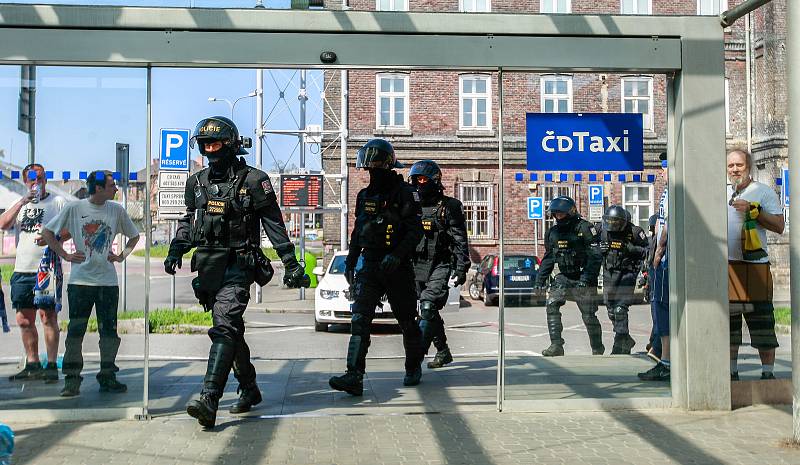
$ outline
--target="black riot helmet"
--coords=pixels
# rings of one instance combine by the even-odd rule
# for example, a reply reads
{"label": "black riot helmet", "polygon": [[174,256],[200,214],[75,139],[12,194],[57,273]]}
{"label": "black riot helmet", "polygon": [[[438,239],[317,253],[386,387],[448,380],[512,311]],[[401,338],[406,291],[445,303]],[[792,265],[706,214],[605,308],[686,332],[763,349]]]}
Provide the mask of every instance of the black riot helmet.
{"label": "black riot helmet", "polygon": [[624,208],[618,205],[612,205],[606,209],[603,219],[604,228],[610,232],[619,232],[623,230],[629,222],[629,214]]}
{"label": "black riot helmet", "polygon": [[356,168],[367,169],[373,168],[390,170],[394,168],[401,168],[405,166],[398,162],[392,144],[385,140],[381,139],[371,139],[357,151]]}
{"label": "black riot helmet", "polygon": [[[213,116],[201,120],[197,125],[190,140],[190,147],[193,148],[197,145],[200,153],[212,159],[225,157],[229,155],[244,155],[248,153],[244,147],[250,147],[252,143],[250,139],[240,137],[239,132],[234,122],[226,117],[218,116]],[[205,149],[205,144],[214,142],[220,141],[224,144],[220,151],[211,154],[206,154]]]}
{"label": "black riot helmet", "polygon": [[412,183],[417,189],[421,196],[425,197],[442,193],[443,187],[441,183],[442,173],[437,163],[432,160],[422,160],[413,164],[409,173],[409,177]]}
{"label": "black riot helmet", "polygon": [[560,196],[551,200],[548,209],[550,215],[554,217],[554,213],[564,213],[568,215],[562,219],[556,219],[556,224],[564,224],[568,222],[578,215],[575,202],[571,197],[565,196]]}

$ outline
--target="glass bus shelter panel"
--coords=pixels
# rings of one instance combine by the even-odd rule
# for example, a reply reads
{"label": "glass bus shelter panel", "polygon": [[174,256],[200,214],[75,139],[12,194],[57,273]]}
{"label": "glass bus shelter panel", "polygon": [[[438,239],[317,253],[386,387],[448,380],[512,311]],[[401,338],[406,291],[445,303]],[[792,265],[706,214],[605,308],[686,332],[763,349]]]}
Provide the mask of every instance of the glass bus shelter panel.
{"label": "glass bus shelter panel", "polygon": [[[545,242],[556,223],[546,208],[555,197],[568,196],[575,201],[577,212],[600,235],[603,211],[611,205],[620,205],[630,216],[630,222],[641,227],[648,237],[648,218],[658,212],[659,200],[666,184],[666,170],[660,169],[659,154],[666,149],[666,113],[664,87],[665,77],[660,75],[557,74],[506,73],[504,79],[504,203],[504,280],[506,297],[504,310],[505,366],[505,396],[506,400],[611,399],[638,397],[670,397],[669,381],[643,382],[636,376],[654,365],[646,355],[653,323],[643,287],[646,273],[640,262],[631,267],[627,295],[623,305],[628,307],[628,333],[635,343],[628,355],[611,355],[616,340],[620,344],[622,336],[614,336],[613,314],[604,302],[604,271],[601,267],[597,285],[580,290],[555,266],[548,279],[539,276],[541,261],[546,255]],[[576,118],[575,130],[580,131],[578,113],[642,113],[644,128],[644,171],[626,172],[598,170],[581,172],[529,170],[526,161],[527,144],[534,143],[527,139],[525,113],[574,113]],[[536,295],[533,291],[537,282],[548,285],[547,295]],[[552,343],[561,343],[564,355],[554,352],[545,357]],[[530,213],[535,219],[529,219],[529,198],[542,207]],[[566,302],[560,302],[558,287],[567,286]],[[574,299],[577,294],[581,299],[582,312]],[[590,203],[590,192],[601,191]],[[494,268],[488,274],[497,274]]]}
{"label": "glass bus shelter panel", "polygon": [[[307,269],[317,280],[300,301],[298,290],[282,287],[282,267],[270,283],[261,289],[261,303],[253,286],[245,318],[245,337],[265,402],[257,408],[262,415],[319,412],[348,412],[378,405],[415,410],[440,410],[467,403],[493,408],[496,401],[497,320],[460,298],[459,289],[451,288],[442,315],[448,328],[447,339],[455,361],[443,369],[427,369],[435,354],[433,346],[423,362],[423,384],[403,387],[405,349],[393,308],[383,297],[374,317],[362,398],[331,390],[328,379],[345,373],[350,329],[352,296],[344,278],[344,261],[348,250],[341,248],[340,211],[328,207],[302,219],[297,208],[288,206],[292,192],[282,192],[280,175],[295,175],[304,168],[313,175],[324,169],[323,201],[326,206],[340,203],[342,187],[335,176],[341,172],[342,126],[346,123],[350,138],[345,140],[348,169],[347,199],[353,212],[357,193],[369,184],[368,172],[354,168],[356,151],[369,139],[380,137],[390,141],[404,167],[396,170],[406,179],[414,162],[434,158],[442,169],[445,193],[463,200],[477,248],[469,250],[476,261],[489,252],[489,247],[479,245],[490,240],[487,205],[496,205],[494,194],[476,190],[487,187],[486,172],[478,175],[466,160],[459,109],[465,100],[469,106],[466,128],[481,140],[469,140],[487,158],[495,159],[495,145],[488,131],[478,134],[478,126],[489,127],[487,102],[492,92],[489,75],[413,71],[393,72],[370,70],[315,70],[277,69],[263,71],[261,166],[270,176],[278,201],[284,196],[283,217],[298,256],[302,236]],[[157,69],[153,71],[153,151],[160,128],[191,128],[203,118],[212,115],[231,116],[243,136],[250,137],[256,132],[257,70]],[[204,331],[211,325],[210,314],[200,312],[189,283],[196,274],[189,270],[187,254],[175,280],[176,307],[204,318],[195,334],[153,334],[151,340],[150,411],[155,414],[178,412],[200,391],[211,341]],[[155,258],[158,245],[153,254],[153,286],[165,285],[164,291],[151,293],[151,308],[169,307],[170,280],[161,268],[162,257]],[[166,241],[170,234],[168,221],[155,220],[153,240]],[[226,410],[236,397],[237,379],[230,377],[221,406]],[[346,121],[342,119],[341,89],[344,76],[350,98]],[[245,160],[255,167],[259,163],[258,143],[256,139]],[[263,247],[274,263],[278,261],[270,241],[264,240]],[[193,170],[203,162],[198,151],[192,151]],[[352,212],[347,220],[351,229],[355,219]],[[487,172],[497,174],[496,162]]]}
{"label": "glass bus shelter panel", "polygon": [[[30,190],[22,181],[39,174],[37,170],[24,170],[30,159],[42,167],[46,183],[36,187],[38,202],[25,203],[10,228],[2,232],[2,278],[4,303],[11,331],[3,334],[0,352],[0,410],[44,410],[56,415],[61,411],[80,409],[118,409],[120,417],[141,413],[144,383],[144,303],[144,261],[139,251],[128,257],[124,264],[110,262],[109,257],[122,252],[128,240],[118,232],[141,237],[135,248],[143,250],[145,229],[149,221],[144,217],[146,128],[146,72],[140,69],[118,68],[36,67],[4,66],[0,68],[0,96],[7,110],[0,115],[0,126],[6,137],[0,142],[2,211],[15,210]],[[62,247],[69,253],[83,251],[87,263],[101,271],[90,274],[63,260],[53,266],[32,243],[43,226],[59,224],[58,215],[69,215],[64,232],[72,234]],[[101,206],[89,205],[87,182],[94,170],[108,170],[109,176],[99,177],[113,197]],[[129,167],[117,166],[117,144],[125,144]],[[43,319],[27,309],[39,305],[56,308]],[[57,370],[30,371],[42,364]],[[27,356],[23,341],[33,347]],[[35,291],[35,285],[45,288]]]}

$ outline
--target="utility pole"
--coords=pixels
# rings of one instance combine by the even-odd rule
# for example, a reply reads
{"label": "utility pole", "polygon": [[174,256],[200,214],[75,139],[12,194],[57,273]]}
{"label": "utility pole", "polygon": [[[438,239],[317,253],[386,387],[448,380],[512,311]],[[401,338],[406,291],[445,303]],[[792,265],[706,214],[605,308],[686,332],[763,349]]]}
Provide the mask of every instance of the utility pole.
{"label": "utility pole", "polygon": [[[300,83],[298,99],[300,102],[299,140],[300,144],[300,169],[301,173],[306,173],[306,103],[308,99],[306,89],[306,70],[300,70]],[[300,228],[299,226],[300,236],[299,242],[300,250],[300,261],[305,267],[305,212],[301,210],[300,215]],[[300,286],[300,300],[305,300],[305,289]]]}
{"label": "utility pole", "polygon": [[[263,148],[262,144],[263,128],[263,106],[264,102],[263,91],[263,69],[256,69],[256,104],[255,133],[256,137],[255,154],[256,169],[263,170]],[[262,301],[262,289],[260,285],[255,284],[255,301],[260,304]],[[259,227],[259,242],[258,247],[261,247],[261,240],[262,232],[260,224]],[[260,7],[257,4],[256,8]]]}

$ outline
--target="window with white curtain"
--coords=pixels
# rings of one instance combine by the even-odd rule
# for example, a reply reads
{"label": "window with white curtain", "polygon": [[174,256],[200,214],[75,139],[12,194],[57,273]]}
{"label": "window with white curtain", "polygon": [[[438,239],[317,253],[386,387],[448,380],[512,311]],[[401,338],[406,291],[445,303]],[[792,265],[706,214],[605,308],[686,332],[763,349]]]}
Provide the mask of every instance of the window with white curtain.
{"label": "window with white curtain", "polygon": [[460,111],[460,129],[465,130],[487,130],[491,129],[491,80],[489,75],[462,75],[460,78],[460,97],[459,101]]}
{"label": "window with white curtain", "polygon": [[380,129],[383,128],[400,128],[405,129],[409,128],[408,117],[409,92],[408,87],[409,76],[404,74],[378,74],[376,77],[376,127]]}
{"label": "window with white curtain", "polygon": [[491,12],[491,0],[459,0],[459,11],[464,12]]}
{"label": "window with white curtain", "polygon": [[540,13],[571,13],[571,0],[541,0],[540,5]]}
{"label": "window with white curtain", "polygon": [[572,77],[564,75],[554,75],[550,76],[542,76],[541,81],[541,113],[565,113],[572,112],[572,103],[573,99],[572,84]]}
{"label": "window with white curtain", "polygon": [[376,11],[408,11],[408,0],[376,0]]}
{"label": "window with white curtain", "polygon": [[622,77],[622,93],[621,104],[623,113],[641,113],[643,116],[643,126],[645,130],[653,131],[654,127],[653,120],[653,81],[652,77],[644,76],[635,76],[631,77]]}

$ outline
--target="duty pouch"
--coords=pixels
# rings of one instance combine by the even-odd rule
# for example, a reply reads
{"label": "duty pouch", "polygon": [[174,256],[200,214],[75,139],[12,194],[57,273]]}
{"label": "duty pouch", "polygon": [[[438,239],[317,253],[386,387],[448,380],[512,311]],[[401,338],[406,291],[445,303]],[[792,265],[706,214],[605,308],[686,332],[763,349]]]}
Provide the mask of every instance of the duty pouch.
{"label": "duty pouch", "polygon": [[207,293],[215,294],[222,286],[230,252],[228,248],[203,246],[198,246],[195,251],[191,263],[191,271],[199,271],[197,278],[198,282],[198,287]]}
{"label": "duty pouch", "polygon": [[262,287],[268,284],[274,276],[274,270],[269,259],[268,259],[260,248],[254,248],[253,254],[254,254],[256,263],[255,264],[254,277],[257,284]]}

